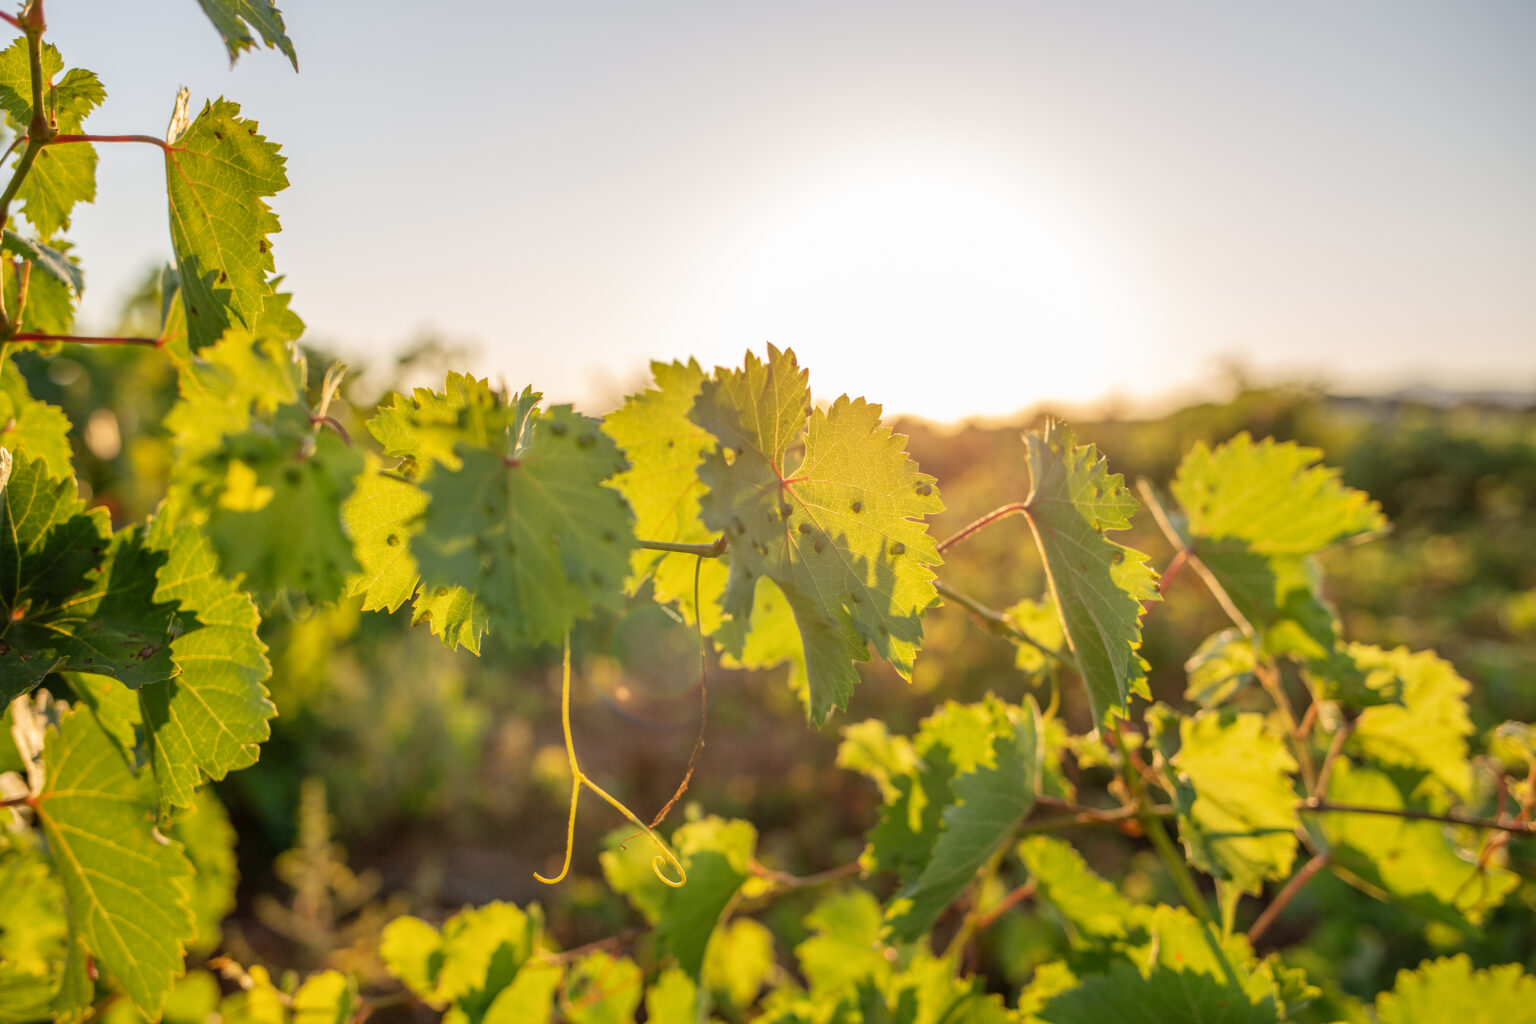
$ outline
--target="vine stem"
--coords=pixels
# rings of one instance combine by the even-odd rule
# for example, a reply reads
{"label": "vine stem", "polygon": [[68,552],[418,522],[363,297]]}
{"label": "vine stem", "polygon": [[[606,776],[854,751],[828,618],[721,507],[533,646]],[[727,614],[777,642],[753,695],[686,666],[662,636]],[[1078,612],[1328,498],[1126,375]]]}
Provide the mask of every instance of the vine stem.
{"label": "vine stem", "polygon": [[23,29],[22,23],[16,16],[6,13],[0,12],[0,19],[18,29],[19,30]]}
{"label": "vine stem", "polygon": [[137,134],[103,135],[91,134],[59,134],[52,137],[49,144],[90,143],[137,143],[154,145],[166,152],[181,151],[180,147],[175,147],[161,139],[149,135]]}
{"label": "vine stem", "polygon": [[1325,852],[1315,856],[1297,871],[1255,921],[1246,934],[1250,944],[1255,944],[1294,897],[1306,884],[1313,877],[1329,863],[1329,855]]}
{"label": "vine stem", "polygon": [[155,338],[120,336],[92,336],[60,335],[43,332],[20,332],[8,338],[0,339],[0,345],[7,344],[31,342],[58,342],[82,344],[130,346],[141,346],[159,348],[163,347],[166,341],[162,338]]}
{"label": "vine stem", "polygon": [[689,544],[641,539],[635,541],[640,549],[695,555],[702,558],[719,558],[727,551],[727,538],[723,535],[714,541],[700,544]]}
{"label": "vine stem", "polygon": [[863,869],[857,861],[848,863],[806,876],[797,876],[769,868],[754,859],[749,862],[749,870],[752,875],[786,889],[799,889],[858,874]]}
{"label": "vine stem", "polygon": [[1255,632],[1253,625],[1236,606],[1225,589],[1199,558],[1194,548],[1179,533],[1150,483],[1144,478],[1137,480],[1137,491],[1170,545],[1177,551],[1186,551],[1185,561],[1197,574],[1226,614],[1241,630],[1245,636],[1252,637]]}
{"label": "vine stem", "polygon": [[[567,754],[572,777],[572,785],[565,854],[561,870],[555,877],[549,878],[535,872],[533,877],[543,884],[557,884],[565,878],[569,870],[573,854],[575,822],[581,789],[584,785],[622,814],[645,834],[661,852],[653,858],[652,868],[659,880],[670,887],[679,888],[687,882],[686,870],[670,848],[651,827],[642,822],[629,808],[585,775],[579,765],[575,751],[570,721],[571,649],[569,632],[565,639],[562,675],[562,724]],[[662,868],[669,864],[677,873],[677,879],[669,878]]]}
{"label": "vine stem", "polygon": [[994,509],[966,526],[952,536],[937,544],[937,550],[941,552],[965,539],[995,522],[1010,515],[1027,513],[1028,504],[1024,502],[1014,502]]}
{"label": "vine stem", "polygon": [[1492,829],[1525,836],[1536,836],[1536,822],[1502,820],[1478,818],[1453,812],[1437,812],[1421,811],[1409,808],[1387,808],[1334,802],[1320,799],[1312,799],[1297,805],[1297,811],[1308,813],[1334,813],[1374,815],[1461,825],[1478,828]]}
{"label": "vine stem", "polygon": [[933,584],[941,597],[965,608],[988,631],[1029,645],[1059,664],[1075,670],[1077,666],[1061,654],[1040,644],[1019,628],[1007,614],[984,605],[976,599],[936,579]]}

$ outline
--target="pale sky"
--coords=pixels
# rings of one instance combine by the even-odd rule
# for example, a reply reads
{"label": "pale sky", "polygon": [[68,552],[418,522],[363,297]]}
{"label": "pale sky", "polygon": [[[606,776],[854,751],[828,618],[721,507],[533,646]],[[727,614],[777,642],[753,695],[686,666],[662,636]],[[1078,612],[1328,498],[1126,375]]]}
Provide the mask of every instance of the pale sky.
{"label": "pale sky", "polygon": [[[282,9],[299,54],[299,75],[274,51],[249,52],[231,72],[216,34],[192,1],[50,0],[50,36],[68,65],[96,70],[109,92],[89,131],[162,133],[178,86],[237,101],[286,152],[292,186],[273,201],[284,225],[274,252],[313,338],[376,360],[427,331],[480,350],[464,367],[602,413],[608,397],[638,385],[652,357],[734,365],[769,341],[797,350],[820,398],[847,392],[935,418],[1005,414],[1044,399],[1085,400],[1107,392],[1147,401],[1214,380],[1220,360],[1236,357],[1261,375],[1327,377],[1344,387],[1383,388],[1413,383],[1536,390],[1536,6],[1528,0],[1325,0],[1263,4],[1219,2],[774,3],[500,3],[291,0]],[[160,155],[151,146],[101,146],[99,203],[77,212],[73,234],[87,271],[86,318],[99,324],[146,267],[170,255]]]}

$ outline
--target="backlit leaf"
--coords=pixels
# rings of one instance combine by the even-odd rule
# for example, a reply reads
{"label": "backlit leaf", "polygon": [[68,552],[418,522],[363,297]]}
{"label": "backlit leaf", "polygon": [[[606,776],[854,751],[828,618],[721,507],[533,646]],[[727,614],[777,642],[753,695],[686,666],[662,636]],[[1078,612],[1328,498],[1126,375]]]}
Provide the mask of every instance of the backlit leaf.
{"label": "backlit leaf", "polygon": [[222,99],[207,104],[185,133],[165,153],[172,241],[187,318],[189,346],[195,351],[218,340],[230,326],[255,327],[272,288],[268,280],[273,271],[270,236],[280,230],[278,220],[265,201],[288,185],[280,148],[260,135],[255,122],[239,117],[239,106]]}
{"label": "backlit leaf", "polygon": [[1473,777],[1466,743],[1473,730],[1465,699],[1472,689],[1451,664],[1428,651],[1413,653],[1402,647],[1389,651],[1361,644],[1351,644],[1347,652],[1362,669],[1369,673],[1385,670],[1401,682],[1392,688],[1401,692],[1401,705],[1383,704],[1362,710],[1345,749],[1383,765],[1429,771],[1461,799],[1469,798]]}
{"label": "backlit leaf", "polygon": [[922,517],[943,510],[932,478],[920,474],[905,452],[905,438],[880,425],[880,407],[842,396],[828,409],[812,409],[807,379],[791,352],[769,347],[766,363],[749,352],[743,370],[717,369],[713,379],[704,381],[689,416],[717,439],[697,471],[709,490],[700,500],[702,519],[712,532],[725,534],[730,545],[730,575],[720,606],[730,620],[719,635],[727,651],[739,655],[745,644],[760,576],[778,585],[794,615],[805,651],[812,721],[820,724],[834,707],[844,708],[858,676],[853,663],[867,659],[870,644],[907,679],[921,635],[920,613],[937,601],[932,567],[941,561]]}
{"label": "backlit leaf", "polygon": [[1025,511],[1040,549],[1056,606],[1085,684],[1096,722],[1104,722],[1111,711],[1123,717],[1131,692],[1145,692],[1145,664],[1138,652],[1141,641],[1140,619],[1144,601],[1157,600],[1156,577],[1144,554],[1107,539],[1104,532],[1127,529],[1138,506],[1119,474],[1109,474],[1106,462],[1092,445],[1078,446],[1070,428],[1053,420],[1040,432],[1025,435],[1032,484]]}
{"label": "backlit leaf", "polygon": [[1130,901],[1115,887],[1092,871],[1075,848],[1065,841],[1051,836],[1031,836],[1021,841],[1015,850],[1035,883],[1037,896],[1053,906],[1066,924],[1080,936],[1088,941],[1122,938],[1151,913],[1148,909]]}
{"label": "backlit leaf", "polygon": [[1439,1024],[1454,1020],[1459,1024],[1507,1024],[1511,1022],[1536,1020],[1536,978],[1523,972],[1519,964],[1510,964],[1475,970],[1469,957],[1464,954],[1425,962],[1416,969],[1399,971],[1393,990],[1378,996],[1375,1012],[1380,1024]]}
{"label": "backlit leaf", "polygon": [[252,49],[256,42],[249,29],[255,29],[267,47],[279,49],[298,71],[296,53],[292,42],[287,35],[280,11],[271,0],[198,0],[199,4],[223,39],[232,65],[244,50]]}
{"label": "backlit leaf", "polygon": [[166,551],[166,562],[159,570],[156,599],[178,602],[179,634],[171,645],[171,657],[182,673],[175,678],[140,689],[139,696],[154,773],[159,786],[162,814],[190,805],[205,777],[217,780],[256,761],[276,711],[263,684],[272,672],[257,632],[260,618],[249,596],[221,575],[213,548],[201,530],[190,524],[171,525],[168,519],[157,517],[150,527],[149,544]]}
{"label": "backlit leaf", "polygon": [[56,406],[35,399],[30,395],[26,383],[14,361],[5,361],[0,367],[0,445],[15,455],[41,461],[48,476],[59,480],[73,476],[72,453],[69,437],[70,423],[63,411]]}
{"label": "backlit leaf", "polygon": [[38,815],[66,894],[67,912],[72,931],[145,1015],[156,1018],[175,976],[182,972],[183,947],[195,936],[195,921],[188,902],[193,870],[177,843],[161,841],[153,831],[154,800],[143,780],[135,775],[86,711],[65,712],[56,731],[50,731],[45,750],[47,786],[38,799]]}
{"label": "backlit leaf", "polygon": [[1214,877],[1229,880],[1241,891],[1257,894],[1266,880],[1288,876],[1297,851],[1297,797],[1291,780],[1298,767],[1281,738],[1267,729],[1265,718],[1257,713],[1205,712],[1183,718],[1160,706],[1147,716],[1174,785],[1174,805],[1178,813],[1179,832],[1192,864]]}

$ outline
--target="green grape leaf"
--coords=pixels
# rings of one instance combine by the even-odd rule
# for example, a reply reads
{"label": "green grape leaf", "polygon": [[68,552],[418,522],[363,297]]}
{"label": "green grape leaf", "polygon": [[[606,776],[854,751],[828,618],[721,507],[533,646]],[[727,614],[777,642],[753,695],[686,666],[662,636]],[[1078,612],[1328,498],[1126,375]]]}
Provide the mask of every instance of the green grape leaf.
{"label": "green grape leaf", "polygon": [[1088,942],[1126,938],[1131,929],[1141,927],[1150,913],[1145,907],[1131,902],[1115,887],[1092,871],[1075,848],[1063,840],[1048,836],[1032,836],[1020,841],[1015,850],[1035,884],[1037,897],[1046,900],[1057,912],[1065,924]]}
{"label": "green grape leaf", "polygon": [[[416,562],[410,551],[409,540],[428,504],[427,495],[412,482],[383,473],[377,459],[370,455],[352,493],[341,506],[342,521],[351,540],[362,570],[350,578],[347,588],[348,595],[364,595],[363,609],[394,611],[416,592],[419,576]],[[478,634],[474,643],[472,649],[478,647]]]}
{"label": "green grape leaf", "polygon": [[452,1006],[471,1021],[480,1020],[539,945],[543,919],[535,906],[529,912],[500,901],[462,911],[445,922],[441,932],[416,917],[402,916],[384,927],[379,953],[389,970],[430,1006],[440,1010]]}
{"label": "green grape leaf", "polygon": [[50,1006],[59,988],[66,954],[68,930],[64,914],[64,891],[40,854],[24,847],[0,850],[0,891],[7,895],[0,903],[0,1020],[13,1021],[37,1020],[48,1017]]}
{"label": "green grape leaf", "polygon": [[270,734],[269,720],[277,714],[263,683],[272,672],[257,632],[259,616],[249,596],[221,575],[212,545],[199,529],[190,524],[173,525],[163,514],[150,523],[149,544],[167,553],[158,575],[157,600],[178,602],[179,634],[171,645],[171,658],[182,671],[177,677],[139,689],[139,699],[150,748],[150,759],[159,788],[161,815],[192,804],[196,790],[205,777],[217,780],[258,760],[259,746]]}
{"label": "green grape leaf", "polygon": [[643,842],[625,842],[630,833],[615,833],[610,839],[611,847],[599,856],[605,877],[613,890],[623,893],[654,926],[657,939],[689,976],[697,980],[703,965],[707,944],[722,911],[750,875],[749,867],[756,845],[756,831],[749,822],[710,817],[681,826],[672,836],[672,846],[687,875],[687,884],[679,888],[666,887],[652,872],[653,849]]}
{"label": "green grape leaf", "polygon": [[[19,134],[24,134],[32,118],[30,58],[25,34],[13,39],[9,45],[0,51],[0,107],[5,110],[10,127]],[[42,71],[45,80],[49,81],[62,70],[63,62],[58,50],[50,44],[44,43],[42,49]]]}
{"label": "green grape leaf", "polygon": [[874,781],[886,803],[894,803],[900,795],[894,780],[919,771],[918,755],[908,737],[889,734],[886,723],[878,718],[844,726],[836,758],[837,767],[862,773]]}
{"label": "green grape leaf", "polygon": [[43,238],[49,239],[69,227],[74,207],[81,202],[92,202],[96,197],[96,174],[98,156],[93,145],[84,142],[44,146],[37,154],[30,170],[16,194],[21,203],[21,212]]}
{"label": "green grape leaf", "polygon": [[1067,640],[1060,615],[1051,597],[1047,595],[1041,600],[1022,599],[1008,609],[1007,618],[1034,643],[1016,640],[1015,666],[1032,675],[1039,674],[1054,665],[1047,652],[1061,655],[1067,650]]}
{"label": "green grape leaf", "polygon": [[1212,450],[1200,442],[1185,455],[1170,488],[1187,516],[1192,548],[1248,623],[1262,632],[1265,650],[1272,654],[1296,653],[1308,658],[1323,658],[1336,642],[1333,615],[1321,601],[1309,556],[1342,541],[1382,531],[1387,524],[1377,505],[1362,492],[1341,485],[1337,469],[1313,465],[1322,453],[1316,449],[1266,439],[1255,444],[1245,432]]}
{"label": "green grape leaf", "polygon": [[65,252],[36,240],[27,239],[6,228],[3,233],[3,248],[7,251],[32,262],[34,271],[47,275],[70,290],[77,298],[83,293],[84,279],[82,269]]}
{"label": "green grape leaf", "polygon": [[257,123],[239,117],[239,106],[222,99],[208,104],[190,126],[166,151],[166,167],[172,242],[176,257],[181,297],[185,307],[190,348],[195,351],[217,341],[231,325],[256,326],[272,288],[268,278],[273,270],[270,236],[280,230],[278,219],[264,200],[288,186],[279,147],[258,134]]}
{"label": "green grape leaf", "polygon": [[990,715],[990,736],[976,750],[987,752],[971,770],[958,773],[951,783],[953,802],[942,812],[942,826],[933,842],[930,855],[916,878],[909,879],[890,901],[886,916],[896,942],[915,941],[930,930],[940,913],[975,879],[986,862],[1010,837],[1033,807],[1040,773],[1039,717],[1031,699],[1021,710],[1008,707],[994,698],[984,704]]}
{"label": "green grape leaf", "polygon": [[[717,537],[700,519],[700,499],[706,488],[696,469],[715,441],[710,433],[688,418],[706,375],[697,361],[650,364],[657,387],[628,397],[622,407],[604,418],[603,429],[625,453],[630,466],[612,479],[612,486],[625,496],[635,513],[637,537],[678,544],[708,544]],[[652,579],[656,599],[664,603],[677,602],[691,621],[693,614],[694,556],[638,548],[631,557],[631,593],[646,579]],[[712,633],[719,625],[718,609],[706,605],[705,632]],[[701,588],[702,593],[718,595],[724,588],[724,567],[716,560],[713,564],[721,578],[716,586]]]}
{"label": "green grape leaf", "polygon": [[403,459],[402,470],[413,479],[428,476],[434,463],[456,471],[463,462],[454,449],[459,443],[515,455],[528,442],[533,412],[542,396],[526,388],[514,402],[491,388],[487,380],[460,373],[448,373],[442,393],[418,387],[409,398],[395,393],[367,422],[368,429],[380,443],[386,455]]}
{"label": "green grape leaf", "polygon": [[430,588],[418,586],[413,606],[412,625],[427,622],[431,634],[439,638],[451,651],[461,646],[477,656],[480,652],[481,639],[491,626],[490,610],[486,601],[475,593],[463,587],[440,584]]}
{"label": "green grape leaf", "polygon": [[891,972],[891,964],[884,954],[887,948],[882,938],[883,922],[881,908],[873,895],[863,889],[852,889],[826,897],[804,918],[804,926],[814,933],[794,948],[802,972],[814,993],[834,994],[864,978],[870,978],[883,987]]}
{"label": "green grape leaf", "polygon": [[712,932],[706,948],[701,977],[702,985],[727,1005],[743,1013],[751,1007],[776,966],[773,934],[766,926],[751,918],[735,918]]}
{"label": "green grape leaf", "polygon": [[302,386],[299,367],[290,353],[288,344],[275,334],[264,331],[254,333],[242,328],[232,328],[218,341],[193,355],[173,357],[178,367],[179,400],[166,415],[163,423],[170,432],[178,455],[185,460],[196,460],[218,449],[224,438],[248,430],[254,414],[269,416],[299,397]]}
{"label": "green grape leaf", "polygon": [[646,1017],[650,1021],[690,1021],[696,1019],[699,991],[695,981],[680,968],[669,968],[662,972],[645,994]]}
{"label": "green grape leaf", "polygon": [[1536,978],[1523,972],[1519,964],[1508,964],[1475,970],[1469,957],[1464,953],[1423,963],[1416,969],[1399,971],[1393,990],[1380,994],[1376,1003],[1376,1015],[1380,1024],[1439,1024],[1455,1020],[1459,1024],[1509,1024],[1536,1019]]}
{"label": "green grape leaf", "polygon": [[190,808],[176,818],[166,830],[167,837],[180,844],[194,872],[189,888],[190,903],[196,922],[196,938],[187,944],[195,951],[208,953],[220,944],[222,922],[234,909],[238,872],[235,854],[236,833],[225,810],[211,789],[205,787],[195,794]]}
{"label": "green grape leaf", "polygon": [[[55,335],[70,333],[76,312],[77,298],[68,285],[49,274],[32,272],[21,275],[28,282],[25,305],[14,322],[20,330]],[[12,311],[21,308],[20,283],[18,264],[10,260],[0,261],[0,277],[3,281],[5,308]],[[54,239],[53,246],[72,262],[74,257],[68,255],[69,243],[62,238]],[[24,344],[46,345],[47,340]]]}
{"label": "green grape leaf", "polygon": [[220,1000],[218,1017],[228,1024],[289,1024],[286,1010],[284,993],[273,984],[267,970],[258,964],[249,968],[241,982],[241,989]]}
{"label": "green grape leaf", "polygon": [[1186,662],[1184,668],[1188,676],[1184,698],[1209,710],[1226,702],[1238,691],[1253,681],[1258,659],[1253,642],[1236,629],[1227,629],[1209,636]]}
{"label": "green grape leaf", "polygon": [[529,961],[520,968],[510,984],[497,995],[487,1010],[480,1024],[550,1024],[555,994],[563,978],[563,970],[557,965]]}
{"label": "green grape leaf", "polygon": [[705,526],[729,538],[730,575],[720,608],[732,619],[722,629],[725,649],[739,656],[750,628],[757,578],[766,576],[779,586],[794,614],[805,650],[811,720],[820,725],[833,708],[844,708],[858,678],[853,662],[867,660],[870,644],[907,679],[921,637],[921,612],[937,602],[933,568],[941,560],[922,517],[943,510],[932,478],[920,474],[905,452],[905,438],[880,425],[880,406],[842,396],[827,410],[811,408],[807,373],[799,368],[792,352],[769,347],[766,363],[749,352],[742,371],[717,369],[714,379],[703,382],[690,416],[717,439],[697,471],[709,491],[699,500]]}
{"label": "green grape leaf", "polygon": [[632,1024],[635,1011],[640,1004],[643,984],[640,968],[627,957],[614,957],[605,952],[595,950],[572,964],[567,976],[563,1003],[570,1024]]}
{"label": "green grape leaf", "polygon": [[71,425],[63,411],[56,406],[32,398],[18,368],[11,363],[0,367],[0,445],[14,455],[40,460],[47,475],[55,479],[67,479],[73,476],[72,453],[68,435]]}
{"label": "green grape leaf", "polygon": [[1214,877],[1231,881],[1242,892],[1259,893],[1265,880],[1288,877],[1298,848],[1296,798],[1292,778],[1298,767],[1281,738],[1269,731],[1261,714],[1204,711],[1192,717],[1180,717],[1162,705],[1148,713],[1148,723],[1171,778],[1180,834],[1192,864]]}
{"label": "green grape leaf", "polygon": [[47,786],[36,800],[37,812],[65,892],[71,930],[146,1016],[156,1018],[175,977],[183,971],[183,946],[193,938],[196,925],[190,906],[192,867],[176,843],[160,840],[152,829],[153,799],[87,711],[63,712],[56,731],[50,730],[45,748]]}
{"label": "green grape leaf", "polygon": [[325,970],[309,976],[294,993],[292,999],[292,1020],[297,1024],[347,1024],[351,1019],[356,994],[351,983],[345,975],[335,970]]}
{"label": "green grape leaf", "polygon": [[1139,655],[1143,602],[1159,599],[1155,575],[1144,554],[1107,539],[1104,532],[1128,529],[1137,505],[1119,474],[1108,474],[1107,463],[1092,445],[1078,446],[1070,428],[1053,420],[1040,432],[1025,435],[1032,483],[1025,510],[1044,562],[1052,596],[1085,685],[1096,722],[1104,722],[1111,712],[1123,716],[1132,692],[1145,693],[1145,663]]}
{"label": "green grape leaf", "polygon": [[1313,464],[1323,455],[1320,450],[1267,438],[1255,444],[1245,431],[1213,450],[1199,442],[1183,457],[1171,490],[1188,517],[1189,530],[1196,538],[1216,540],[1234,537],[1247,542],[1249,549],[1262,555],[1308,555],[1344,540],[1381,531],[1386,525],[1378,505],[1364,493],[1341,485],[1339,470]]}
{"label": "green grape leaf", "polygon": [[[223,573],[244,576],[243,586],[265,597],[290,589],[299,590],[316,604],[334,600],[344,592],[348,579],[358,569],[351,542],[341,523],[341,507],[363,467],[363,457],[330,430],[313,431],[306,412],[297,405],[281,409],[274,429],[254,429],[225,439],[220,449],[204,457],[199,466],[201,476],[192,483],[193,498],[207,512],[206,531],[217,553]],[[304,530],[294,530],[294,523],[305,523]]]}
{"label": "green grape leaf", "polygon": [[296,72],[298,68],[295,48],[287,35],[280,11],[271,0],[198,0],[199,4],[223,39],[232,65],[242,52],[255,47],[255,40],[250,31],[253,27],[267,47],[277,49],[288,57]]}
{"label": "green grape leaf", "polygon": [[1037,1012],[1037,1019],[1048,1024],[1162,1024],[1169,1021],[1196,1021],[1217,1024],[1272,1024],[1285,1018],[1281,983],[1272,964],[1257,962],[1245,939],[1239,934],[1222,943],[1218,929],[1202,925],[1186,911],[1162,905],[1150,914],[1148,943],[1128,951],[1129,957],[1112,959],[1106,973],[1086,975],[1078,986],[1055,994]]}
{"label": "green grape leaf", "polygon": [[613,442],[600,432],[597,422],[560,405],[533,418],[530,440],[514,455],[461,442],[454,448],[461,465],[434,469],[422,483],[430,501],[412,546],[427,594],[463,588],[482,609],[488,627],[513,644],[559,644],[573,623],[590,615],[598,607],[618,602],[634,540],[628,501],[603,484],[626,465]]}
{"label": "green grape leaf", "polygon": [[1383,704],[1362,710],[1345,746],[1347,751],[1386,766],[1429,771],[1460,799],[1468,800],[1472,787],[1472,767],[1468,758],[1468,738],[1473,730],[1465,699],[1472,689],[1451,664],[1428,651],[1413,653],[1402,647],[1389,651],[1363,644],[1350,644],[1347,652],[1359,667],[1371,675],[1386,670],[1400,682],[1396,685],[1379,683],[1376,688],[1389,688],[1401,692],[1401,705]]}
{"label": "green grape leaf", "polygon": [[[1459,851],[1442,823],[1376,814],[1328,813],[1320,815],[1320,826],[1328,845],[1331,864],[1342,868],[1374,888],[1422,914],[1469,933],[1519,885],[1519,876],[1496,864],[1479,865],[1475,856]],[[1327,797],[1331,803],[1395,810],[1402,809],[1431,813],[1441,808],[1425,794],[1423,786],[1413,787],[1385,772],[1355,764],[1338,757],[1330,774]]]}
{"label": "green grape leaf", "polygon": [[173,606],[153,600],[156,573],[165,556],[147,548],[137,532],[130,529],[111,536],[105,509],[84,512],[72,479],[49,478],[42,461],[17,456],[4,490],[0,521],[0,629],[0,700],[7,701],[34,688],[49,672],[71,670],[109,675],[133,689],[176,675],[170,649]]}

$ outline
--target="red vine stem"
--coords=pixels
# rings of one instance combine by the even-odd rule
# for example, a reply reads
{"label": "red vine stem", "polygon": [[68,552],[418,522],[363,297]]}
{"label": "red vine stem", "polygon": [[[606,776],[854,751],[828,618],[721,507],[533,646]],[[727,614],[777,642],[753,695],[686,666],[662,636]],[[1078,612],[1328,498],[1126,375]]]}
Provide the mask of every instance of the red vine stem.
{"label": "red vine stem", "polygon": [[144,143],[154,145],[166,152],[178,151],[179,147],[174,147],[163,140],[152,136],[140,134],[108,135],[84,134],[58,134],[49,141],[49,145],[84,142],[91,143]]}
{"label": "red vine stem", "polygon": [[1409,808],[1384,808],[1342,803],[1313,799],[1299,804],[1296,810],[1306,813],[1343,813],[1376,815],[1492,829],[1528,836],[1536,836],[1536,823],[1520,821],[1506,821],[1478,818],[1453,812],[1435,812],[1421,811]]}
{"label": "red vine stem", "polygon": [[1305,885],[1314,876],[1327,865],[1329,858],[1327,852],[1313,857],[1293,876],[1260,915],[1247,932],[1247,937],[1250,944],[1255,944],[1294,897]]}
{"label": "red vine stem", "polygon": [[23,28],[22,24],[16,16],[0,12],[0,19],[19,30]]}
{"label": "red vine stem", "polygon": [[1028,508],[1027,502],[1015,502],[995,509],[971,523],[937,545],[937,550],[941,552],[953,545],[965,539],[994,522],[1012,514],[1024,514]]}
{"label": "red vine stem", "polygon": [[63,342],[83,344],[110,345],[135,345],[161,348],[165,343],[165,339],[138,337],[57,335],[44,332],[20,332],[9,338],[0,339],[0,345],[29,342]]}

